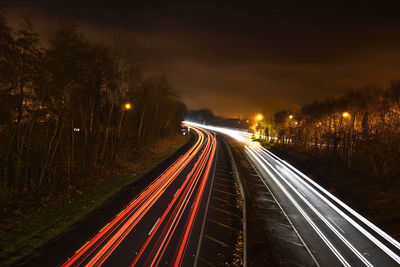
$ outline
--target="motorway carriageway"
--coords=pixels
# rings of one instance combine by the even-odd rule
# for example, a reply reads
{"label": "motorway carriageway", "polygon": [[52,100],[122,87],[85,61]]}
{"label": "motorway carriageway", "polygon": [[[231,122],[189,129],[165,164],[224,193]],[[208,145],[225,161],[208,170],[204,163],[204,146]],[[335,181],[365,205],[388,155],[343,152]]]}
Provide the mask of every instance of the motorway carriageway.
{"label": "motorway carriageway", "polygon": [[196,222],[203,220],[204,212],[200,207],[203,200],[213,164],[216,151],[216,139],[214,135],[205,130],[195,127],[191,127],[197,138],[195,144],[149,185],[116,216],[69,258],[62,266],[98,266],[103,265],[116,266],[155,266],[159,265],[190,266],[194,264],[196,249],[198,244],[199,236],[192,234],[200,224]]}
{"label": "motorway carriageway", "polygon": [[237,142],[241,144],[241,149],[256,170],[260,179],[265,186],[265,190],[271,192],[289,219],[315,260],[316,265],[325,266],[398,266],[400,262],[400,243],[312,180],[282,159],[250,140],[251,134],[219,127],[215,127],[186,122],[189,125],[203,128],[230,136]]}

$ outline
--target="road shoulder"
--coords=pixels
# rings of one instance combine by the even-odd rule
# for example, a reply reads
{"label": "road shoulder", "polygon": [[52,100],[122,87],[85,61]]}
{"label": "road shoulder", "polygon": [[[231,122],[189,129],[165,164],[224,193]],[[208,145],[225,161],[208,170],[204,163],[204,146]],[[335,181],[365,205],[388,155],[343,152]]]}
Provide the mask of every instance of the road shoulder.
{"label": "road shoulder", "polygon": [[242,145],[229,137],[225,137],[231,148],[237,164],[239,173],[245,189],[247,202],[248,249],[248,257],[249,265],[259,266],[274,266],[276,265],[289,266],[297,265],[302,266],[316,266],[314,260],[298,235],[297,232],[279,205],[270,191],[261,180],[257,172],[244,154]]}

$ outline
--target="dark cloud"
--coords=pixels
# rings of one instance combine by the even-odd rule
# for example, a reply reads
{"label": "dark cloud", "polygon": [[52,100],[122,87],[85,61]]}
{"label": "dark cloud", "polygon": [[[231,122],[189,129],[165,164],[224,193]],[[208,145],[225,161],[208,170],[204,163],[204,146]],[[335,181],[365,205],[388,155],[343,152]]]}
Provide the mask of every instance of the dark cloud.
{"label": "dark cloud", "polygon": [[383,85],[400,77],[400,21],[397,12],[398,8],[392,4],[383,2],[369,3],[358,1],[350,3],[335,1],[304,2],[276,1],[250,2],[207,2],[174,4],[168,0],[161,4],[150,1],[145,3],[119,3],[107,1],[88,1],[84,3],[71,1],[50,1],[38,0],[29,6],[23,1],[9,2],[10,18],[19,10],[29,9],[36,14],[41,30],[47,32],[54,28],[54,20],[66,16],[71,17],[81,23],[85,31],[98,39],[107,32],[121,27],[136,32],[146,45],[149,68],[148,72],[164,72],[171,78],[190,108],[209,108],[222,115],[247,115],[260,111],[269,113],[301,103],[336,95],[367,84]]}

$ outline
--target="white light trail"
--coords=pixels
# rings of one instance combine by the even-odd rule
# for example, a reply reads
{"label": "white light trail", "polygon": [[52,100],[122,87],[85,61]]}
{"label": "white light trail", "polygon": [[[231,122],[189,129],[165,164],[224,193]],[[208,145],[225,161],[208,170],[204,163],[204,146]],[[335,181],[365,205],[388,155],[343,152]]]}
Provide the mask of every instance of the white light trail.
{"label": "white light trail", "polygon": [[253,157],[265,170],[271,177],[274,181],[280,188],[282,191],[298,210],[312,227],[319,236],[328,247],[344,266],[351,266],[344,258],[335,247],[329,240],[315,224],[307,214],[300,206],[290,194],[278,180],[268,169],[258,157],[255,153],[246,146],[245,147],[247,150]]}
{"label": "white light trail", "polygon": [[[260,155],[259,156],[262,161],[266,163],[272,170],[275,170],[276,174],[291,188],[293,192],[295,192],[298,197],[316,214],[331,230],[363,263],[367,266],[372,267],[373,265],[354,247],[333,225],[314,207],[296,188],[282,175],[266,160]],[[273,176],[271,172],[269,171],[265,165],[261,166],[267,171],[270,176]],[[253,149],[252,148],[253,152],[257,153],[258,152]],[[274,180],[276,183],[276,179],[274,176]]]}
{"label": "white light trail", "polygon": [[392,244],[397,248],[400,248],[400,244],[386,233],[375,225],[362,216],[326,190],[315,182],[306,176],[289,164],[267,150],[261,147],[265,154],[269,156],[277,158],[276,162],[277,162],[283,167],[293,175],[291,176],[295,178],[308,188],[333,209],[357,229],[388,255],[400,265],[400,257],[386,246],[380,241],[346,214],[320,193],[302,179],[295,172],[299,174],[310,183],[316,187],[322,192],[353,215],[368,226],[373,230]]}
{"label": "white light trail", "polygon": [[[282,175],[296,179],[309,189],[324,202],[329,206],[366,237],[395,261],[400,265],[400,257],[363,227],[351,218],[342,210],[338,206],[342,208],[359,220],[378,235],[386,240],[399,250],[400,248],[400,243],[364,217],[315,182],[285,161],[281,159],[266,149],[252,142],[250,139],[253,135],[251,133],[219,127],[205,125],[189,122],[183,122],[189,125],[193,125],[228,135],[235,139],[248,145],[247,150],[251,152],[250,148],[258,148],[262,150],[260,152],[254,151],[258,154],[261,153],[271,159],[279,165],[282,169],[278,169],[269,164],[272,169],[275,170],[278,175],[282,177]],[[344,237],[324,218],[328,226],[335,232],[339,233],[339,237],[346,245],[350,245],[353,251],[366,265],[370,266],[368,261],[358,251],[354,251],[351,244],[347,240],[343,240],[340,236]],[[306,201],[305,196],[300,193],[299,197],[300,197]],[[265,170],[274,178],[268,169]],[[291,196],[286,194],[284,190],[282,190],[291,200]],[[259,155],[259,157],[265,161],[263,156]],[[261,166],[265,166],[265,164],[260,164]],[[255,155],[253,151],[251,155]],[[260,160],[255,157],[258,162]],[[343,231],[339,226],[338,228]],[[296,204],[292,203],[297,207]],[[332,221],[332,223],[337,224]]]}

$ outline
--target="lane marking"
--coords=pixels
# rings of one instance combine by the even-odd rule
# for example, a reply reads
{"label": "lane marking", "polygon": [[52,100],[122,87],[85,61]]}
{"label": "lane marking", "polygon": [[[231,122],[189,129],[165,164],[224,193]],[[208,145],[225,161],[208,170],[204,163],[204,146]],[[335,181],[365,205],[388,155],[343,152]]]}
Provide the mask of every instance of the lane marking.
{"label": "lane marking", "polygon": [[227,187],[228,189],[232,187],[232,185],[224,183],[223,183],[220,181],[215,181],[215,184],[216,186]]}
{"label": "lane marking", "polygon": [[[358,230],[366,237],[371,241],[395,261],[400,264],[400,256],[391,250],[374,236],[370,233],[341,210],[304,180],[300,178],[300,176],[316,187],[327,196],[360,220],[368,226],[373,230],[391,243],[398,248],[399,242],[396,241],[380,229],[356,212],[340,200],[331,194],[322,187],[316,183],[299,171],[289,164],[273,154],[266,149],[262,148],[264,154],[274,159],[277,158],[275,161],[285,168],[299,181],[306,186],[325,202],[327,204],[338,213]],[[266,150],[269,154],[265,153]],[[281,164],[282,161],[285,165]]]}
{"label": "lane marking", "polygon": [[227,200],[213,196],[210,197],[212,198],[220,201],[231,204],[231,202]]}
{"label": "lane marking", "polygon": [[335,223],[332,219],[327,216],[328,219],[341,231],[343,232],[341,233],[345,233],[345,231]]}
{"label": "lane marking", "polygon": [[216,176],[215,179],[218,180],[219,180],[227,182],[232,182],[232,180],[225,179],[221,177]]}
{"label": "lane marking", "polygon": [[[400,263],[400,257],[378,240],[366,230],[342,211],[339,209],[323,196],[315,189],[309,184],[311,184],[317,188],[328,197],[350,213],[365,224],[371,229],[388,241],[394,246],[398,249],[400,249],[400,243],[375,225],[350,207],[332,194],[311,179],[288,163],[264,148],[261,149],[265,151],[264,154],[268,154],[272,157],[276,158],[279,163],[283,166],[287,168],[294,176],[296,178],[322,198],[325,202],[333,208],[340,214],[350,223],[366,236],[386,253],[391,257],[398,263]],[[300,176],[305,179],[306,180],[300,179]]]}
{"label": "lane marking", "polygon": [[209,266],[214,266],[213,263],[212,263],[201,257],[200,256],[199,261],[201,261]]}
{"label": "lane marking", "polygon": [[238,215],[228,211],[220,209],[216,207],[210,205],[210,207],[218,211],[231,215],[241,218],[242,217]]}
{"label": "lane marking", "polygon": [[[274,170],[277,175],[291,188],[294,193],[298,195],[303,202],[325,223],[347,247],[367,266],[372,267],[374,266],[355,248],[342,234],[340,234],[326,219],[308,200],[302,196],[296,188],[281,174],[265,159],[260,155],[258,156],[273,170]],[[272,178],[272,175],[275,180],[277,178],[267,169],[265,165],[263,165],[263,168],[269,173]]]}
{"label": "lane marking", "polygon": [[205,227],[206,218],[208,214],[208,210],[211,197],[212,193],[213,185],[216,177],[216,172],[218,164],[218,154],[219,150],[218,145],[216,145],[215,156],[215,163],[213,171],[213,175],[211,179],[211,182],[209,190],[208,198],[206,204],[203,220],[199,237],[199,239],[196,250],[196,254],[194,262],[194,267],[197,267],[199,259],[202,243],[203,235]]}
{"label": "lane marking", "polygon": [[282,206],[278,201],[275,196],[272,192],[271,190],[265,182],[261,177],[261,176],[256,168],[247,155],[245,155],[246,158],[249,165],[251,165],[251,166],[258,175],[259,180],[262,182],[267,189],[269,193],[273,198],[286,218],[290,225],[289,227],[292,227],[296,234],[297,235],[307,251],[317,266],[319,267],[320,265],[308,246],[307,245],[292,222],[289,217],[284,210]]}
{"label": "lane marking", "polygon": [[241,231],[225,224],[209,218],[207,220],[216,224],[224,227],[234,231]]}
{"label": "lane marking", "polygon": [[224,247],[230,248],[230,246],[222,241],[221,241],[206,234],[204,234],[204,238],[205,237],[219,244]]}
{"label": "lane marking", "polygon": [[176,195],[179,191],[180,189],[180,188],[178,188],[173,197],[174,199]]}
{"label": "lane marking", "polygon": [[307,197],[303,192],[299,190],[300,194],[301,193],[306,199]]}
{"label": "lane marking", "polygon": [[148,234],[149,236],[151,234],[158,222],[159,222],[160,218],[159,217],[153,226]]}
{"label": "lane marking", "polygon": [[[254,152],[251,150],[246,146],[246,148],[253,157],[265,170],[271,177],[280,188],[282,191],[298,210],[303,216],[328,247],[343,265],[349,267],[351,266],[344,258],[329,240],[315,224],[307,214],[300,206],[283,186],[277,179],[267,168]],[[266,186],[267,188],[267,186],[264,180],[262,178],[262,180]]]}
{"label": "lane marking", "polygon": [[[204,164],[204,158],[206,157],[205,152],[200,155],[198,162],[200,162],[200,165],[195,165],[189,175],[192,178],[186,179],[181,187],[180,192],[184,187],[185,195],[180,199],[183,199],[182,205],[175,207],[173,214],[174,218],[172,222],[168,227],[169,227],[167,235],[163,238],[162,244],[156,253],[157,253],[153,258],[153,263],[158,254],[160,253],[164,253],[165,245],[161,252],[159,251],[166,241],[168,246],[171,235],[175,231],[176,225],[175,221],[180,219],[182,215],[182,208],[186,210],[187,203],[188,205],[187,197],[191,198],[190,197],[193,191],[193,186],[195,187],[197,183],[199,175],[195,173],[202,172]],[[131,266],[135,265],[146,247],[154,235],[154,231],[149,237],[137,256]],[[170,204],[166,211],[165,210],[161,218],[162,222],[166,217],[173,204],[178,198],[176,197]],[[156,225],[157,229],[158,229],[159,224]],[[163,228],[166,229],[167,225]],[[186,189],[185,186],[189,186]],[[157,261],[159,262],[161,258]],[[171,227],[173,228],[171,231]]]}
{"label": "lane marking", "polygon": [[215,189],[214,187],[213,191],[219,192],[232,196],[236,197],[236,195],[229,192],[223,191],[224,190]]}

